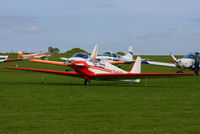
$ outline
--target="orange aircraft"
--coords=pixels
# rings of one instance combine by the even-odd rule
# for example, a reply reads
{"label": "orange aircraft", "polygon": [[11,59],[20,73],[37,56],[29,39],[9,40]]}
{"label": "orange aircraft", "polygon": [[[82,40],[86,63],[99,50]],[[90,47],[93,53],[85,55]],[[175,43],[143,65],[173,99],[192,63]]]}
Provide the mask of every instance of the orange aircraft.
{"label": "orange aircraft", "polygon": [[47,53],[39,54],[35,53],[29,54],[23,54],[23,52],[21,51],[19,52],[18,53],[18,59],[44,59],[52,55],[52,53]]}

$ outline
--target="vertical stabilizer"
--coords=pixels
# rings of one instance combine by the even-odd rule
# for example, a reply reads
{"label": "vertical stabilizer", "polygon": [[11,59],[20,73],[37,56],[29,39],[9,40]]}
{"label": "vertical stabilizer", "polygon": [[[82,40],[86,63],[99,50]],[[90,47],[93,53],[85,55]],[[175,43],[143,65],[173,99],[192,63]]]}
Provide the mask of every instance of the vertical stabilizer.
{"label": "vertical stabilizer", "polygon": [[23,52],[21,51],[18,52],[18,57],[22,56],[23,54]]}
{"label": "vertical stabilizer", "polygon": [[23,54],[23,52],[21,51],[19,51],[18,54]]}
{"label": "vertical stabilizer", "polygon": [[131,73],[141,73],[141,57],[138,56],[135,61],[135,63],[134,63],[130,72]]}
{"label": "vertical stabilizer", "polygon": [[129,61],[132,62],[133,60],[133,48],[134,47],[130,46],[128,48],[128,53],[122,57],[125,59],[127,60],[125,61]]}
{"label": "vertical stabilizer", "polygon": [[94,59],[97,57],[98,47],[98,45],[96,44],[94,49],[93,50],[92,55],[91,53],[91,58]]}

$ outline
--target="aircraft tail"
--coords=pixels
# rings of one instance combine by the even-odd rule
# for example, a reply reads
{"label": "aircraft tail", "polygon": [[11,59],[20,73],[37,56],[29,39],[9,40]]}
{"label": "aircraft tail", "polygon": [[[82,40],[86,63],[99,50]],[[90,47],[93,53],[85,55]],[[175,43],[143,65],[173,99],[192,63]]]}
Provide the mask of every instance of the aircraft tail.
{"label": "aircraft tail", "polygon": [[133,48],[134,47],[130,46],[128,48],[128,54],[129,52],[132,56],[133,54]]}
{"label": "aircraft tail", "polygon": [[98,47],[98,45],[96,44],[91,55],[91,58],[94,59],[97,57]]}
{"label": "aircraft tail", "polygon": [[141,57],[138,56],[135,61],[135,63],[134,63],[130,72],[131,73],[141,73]]}
{"label": "aircraft tail", "polygon": [[22,56],[23,54],[22,50],[21,52],[20,50],[18,53],[18,56]]}
{"label": "aircraft tail", "polygon": [[128,51],[128,53],[124,56],[123,57],[131,62],[133,61],[133,47],[131,46],[129,46]]}

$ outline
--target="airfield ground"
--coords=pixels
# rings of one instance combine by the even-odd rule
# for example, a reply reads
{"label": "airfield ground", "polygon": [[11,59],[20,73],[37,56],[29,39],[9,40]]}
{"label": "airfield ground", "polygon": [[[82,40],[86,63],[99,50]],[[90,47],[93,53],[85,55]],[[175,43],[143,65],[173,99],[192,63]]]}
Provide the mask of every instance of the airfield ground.
{"label": "airfield ground", "polygon": [[[51,65],[36,63],[32,63],[28,61],[21,61],[17,62],[0,63],[0,134],[7,134],[80,134],[131,134],[135,133],[140,134],[198,134],[200,131],[200,77],[194,77],[170,78],[148,80],[148,87],[145,87],[145,81],[136,84],[124,83],[125,82],[92,81],[90,86],[83,86],[84,80],[78,78],[49,74],[44,74],[45,80],[44,84],[41,83],[42,73],[3,69],[4,66],[15,66],[31,68],[59,70],[65,70],[64,66]],[[175,72],[179,69],[164,67],[142,64],[142,72]],[[168,56],[142,56],[142,58],[150,58],[159,61],[168,61],[172,58]],[[49,60],[59,60],[60,55],[53,55]],[[132,65],[122,65],[122,68],[129,70]],[[12,59],[17,55],[10,55]],[[189,70],[185,72],[193,72]]]}

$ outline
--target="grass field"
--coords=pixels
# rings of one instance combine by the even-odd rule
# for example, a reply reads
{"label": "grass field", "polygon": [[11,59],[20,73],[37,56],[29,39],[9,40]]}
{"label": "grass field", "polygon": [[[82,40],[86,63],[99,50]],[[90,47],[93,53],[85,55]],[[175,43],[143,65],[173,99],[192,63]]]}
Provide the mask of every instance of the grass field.
{"label": "grass field", "polygon": [[[50,74],[45,74],[45,84],[41,83],[42,73],[3,69],[4,66],[14,66],[17,64],[21,67],[44,69],[64,70],[66,68],[62,66],[51,65],[36,63],[31,63],[28,61],[21,61],[17,62],[0,63],[0,134],[86,134],[200,134],[200,81],[199,77],[174,78],[154,79],[148,80],[148,87],[145,87],[145,81],[135,84],[114,81],[110,82],[106,81],[91,81],[92,86],[83,86],[84,79]],[[142,65],[142,72],[176,72],[177,68],[172,68],[149,65]],[[142,56],[142,58],[150,58],[159,61],[168,61],[172,58],[168,56]],[[53,55],[49,60],[58,60],[58,57],[64,55]],[[122,65],[122,68],[130,71],[131,65]],[[12,58],[16,55],[10,55]],[[189,70],[184,72],[193,72]]]}

